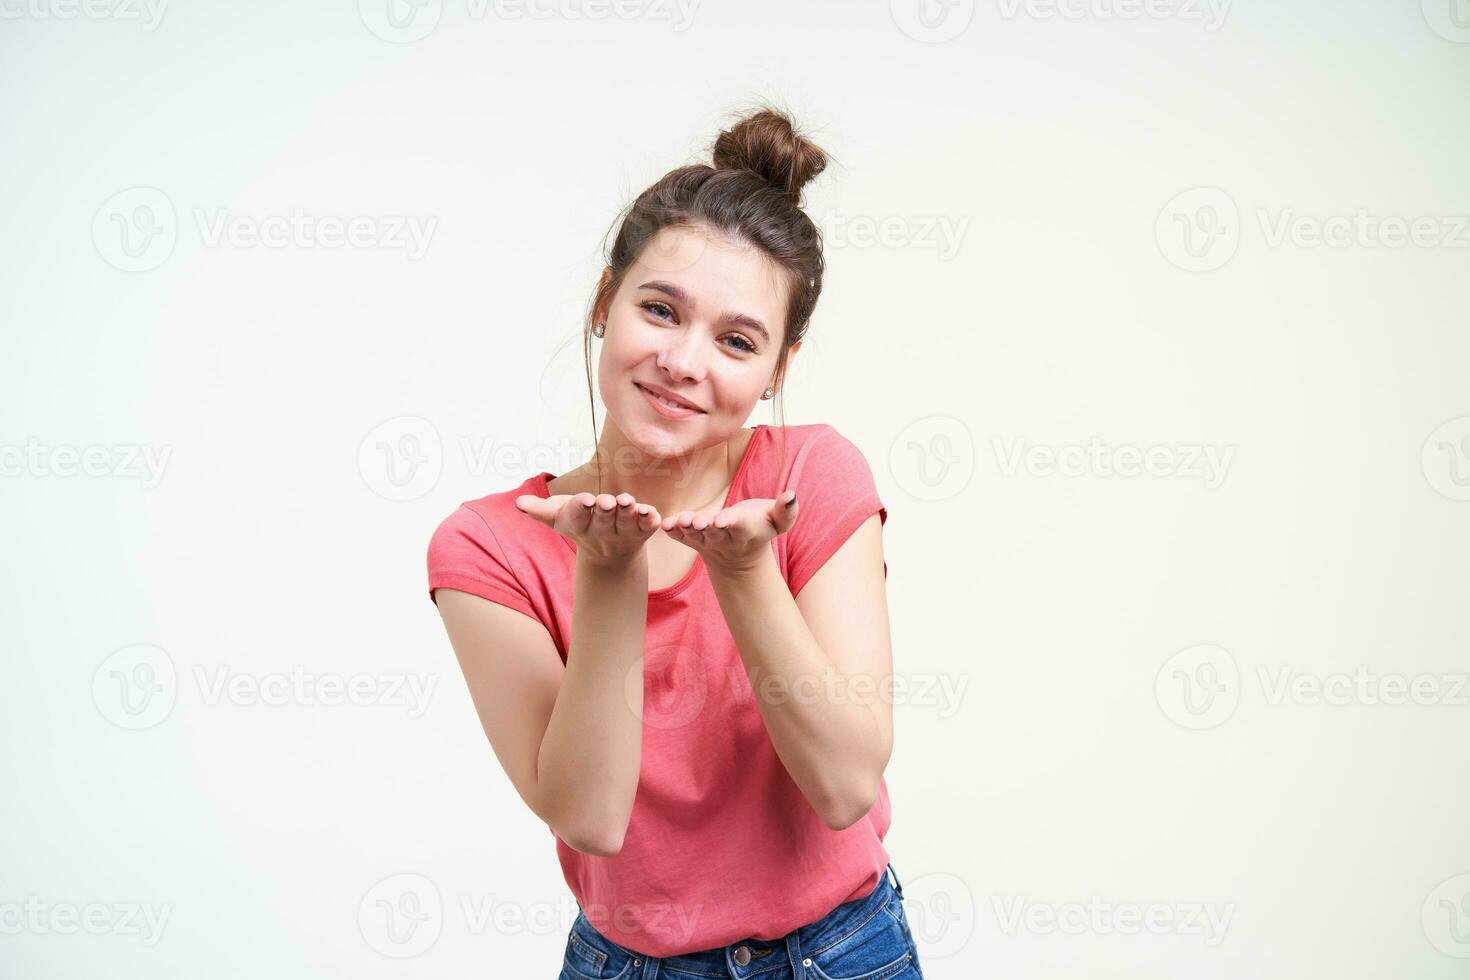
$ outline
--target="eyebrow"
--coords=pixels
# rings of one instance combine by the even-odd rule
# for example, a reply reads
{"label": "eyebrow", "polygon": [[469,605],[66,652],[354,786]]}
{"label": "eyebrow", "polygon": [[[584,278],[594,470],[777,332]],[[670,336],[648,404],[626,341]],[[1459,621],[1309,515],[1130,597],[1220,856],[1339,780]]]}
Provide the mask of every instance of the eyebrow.
{"label": "eyebrow", "polygon": [[[692,298],[680,287],[672,283],[656,280],[643,283],[639,288],[650,289],[664,293],[692,308],[695,304]],[[743,325],[761,334],[765,342],[770,343],[770,334],[762,323],[753,317],[739,312],[725,313],[722,319],[726,322]]]}

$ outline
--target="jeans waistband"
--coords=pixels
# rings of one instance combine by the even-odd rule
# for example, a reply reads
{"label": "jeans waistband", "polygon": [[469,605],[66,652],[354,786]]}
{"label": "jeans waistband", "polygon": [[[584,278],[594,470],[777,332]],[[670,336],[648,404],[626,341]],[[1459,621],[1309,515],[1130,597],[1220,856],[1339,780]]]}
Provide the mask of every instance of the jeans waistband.
{"label": "jeans waistband", "polygon": [[652,962],[697,975],[712,968],[728,969],[731,976],[757,978],[764,973],[791,965],[837,944],[865,926],[892,901],[902,899],[902,885],[890,861],[872,892],[867,896],[839,905],[821,919],[800,927],[783,938],[771,940],[748,938],[720,947],[661,958],[649,957],[618,945],[600,934],[581,913],[573,924],[572,932],[596,947],[612,950],[618,958],[638,960],[639,967],[630,974],[631,978],[642,977],[644,964]]}

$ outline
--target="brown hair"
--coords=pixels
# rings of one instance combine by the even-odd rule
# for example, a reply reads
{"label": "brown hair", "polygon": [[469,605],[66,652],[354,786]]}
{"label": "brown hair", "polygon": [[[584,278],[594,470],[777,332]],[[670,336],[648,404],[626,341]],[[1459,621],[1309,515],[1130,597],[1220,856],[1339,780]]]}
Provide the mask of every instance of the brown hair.
{"label": "brown hair", "polygon": [[[772,384],[778,387],[777,402],[781,401],[789,349],[804,337],[822,287],[824,268],[821,233],[801,208],[801,188],[826,168],[829,155],[799,134],[788,114],[767,104],[761,104],[718,135],[712,146],[713,164],[696,164],[672,170],[646,189],[625,209],[612,246],[605,259],[610,274],[594,293],[583,332],[585,363],[595,446],[598,442],[591,358],[593,323],[608,306],[630,268],[651,239],[664,228],[704,226],[754,246],[783,270],[788,288],[788,300],[780,352]],[[784,428],[784,407],[777,403],[778,429]],[[602,467],[597,467],[600,493]]]}

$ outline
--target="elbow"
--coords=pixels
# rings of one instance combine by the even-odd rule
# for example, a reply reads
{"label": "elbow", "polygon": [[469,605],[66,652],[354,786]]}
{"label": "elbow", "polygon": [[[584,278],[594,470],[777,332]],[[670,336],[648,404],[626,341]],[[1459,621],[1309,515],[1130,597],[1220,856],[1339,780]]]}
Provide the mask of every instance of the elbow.
{"label": "elbow", "polygon": [[831,794],[818,812],[824,825],[829,829],[835,831],[845,830],[860,821],[869,813],[876,802],[878,793],[877,783],[854,789],[850,788],[845,792]]}
{"label": "elbow", "polygon": [[555,828],[556,836],[572,849],[584,854],[602,857],[612,857],[620,853],[624,842],[623,835],[610,833],[594,828],[569,828],[565,831]]}
{"label": "elbow", "polygon": [[626,817],[620,822],[595,816],[589,812],[592,808],[582,801],[570,804],[549,805],[543,798],[533,809],[559,840],[574,850],[584,854],[607,857],[615,856],[621,851],[628,823]]}

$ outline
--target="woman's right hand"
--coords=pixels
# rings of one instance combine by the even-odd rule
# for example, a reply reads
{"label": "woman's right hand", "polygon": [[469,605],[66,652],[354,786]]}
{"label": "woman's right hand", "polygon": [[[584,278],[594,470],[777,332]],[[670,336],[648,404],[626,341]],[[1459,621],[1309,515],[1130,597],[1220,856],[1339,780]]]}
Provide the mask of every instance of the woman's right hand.
{"label": "woman's right hand", "polygon": [[647,540],[659,527],[662,520],[656,509],[650,505],[640,504],[627,492],[616,495],[584,493],[558,494],[543,498],[534,494],[523,494],[514,499],[517,509],[577,544],[578,555],[601,565],[627,564],[638,556]]}

